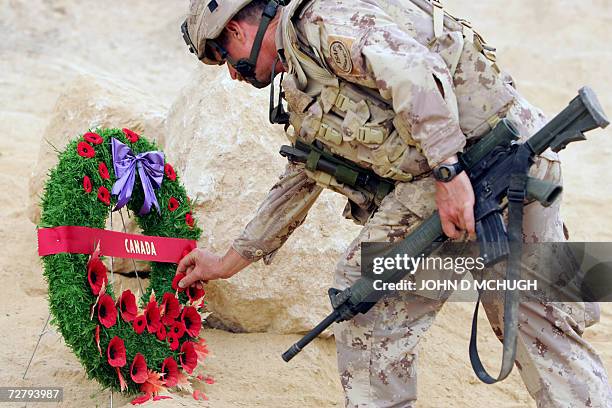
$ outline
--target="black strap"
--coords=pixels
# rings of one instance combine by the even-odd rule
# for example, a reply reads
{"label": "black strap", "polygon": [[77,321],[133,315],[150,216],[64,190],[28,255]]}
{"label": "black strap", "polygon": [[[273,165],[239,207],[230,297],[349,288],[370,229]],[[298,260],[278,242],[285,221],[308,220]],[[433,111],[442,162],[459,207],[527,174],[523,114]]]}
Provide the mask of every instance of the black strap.
{"label": "black strap", "polygon": [[237,61],[234,60],[225,52],[224,58],[237,70],[240,75],[252,85],[258,88],[263,88],[269,84],[257,80],[255,73],[256,66],[258,59],[262,42],[270,22],[271,22],[275,15],[279,6],[275,0],[270,0],[265,7],[261,19],[260,24],[253,43],[250,54],[248,59],[242,58]]}
{"label": "black strap", "polygon": [[380,181],[378,183],[376,187],[375,200],[376,205],[379,206],[381,205],[382,201],[394,188],[395,187],[393,183]]}
{"label": "black strap", "polygon": [[258,29],[250,52],[249,61],[254,65],[256,64],[258,57],[259,52],[263,38],[266,32],[267,28],[269,24],[276,14],[279,5],[276,1],[272,0],[267,3],[264,9]]}
{"label": "black strap", "polygon": [[[513,287],[513,283],[520,278],[520,269],[523,245],[522,229],[523,217],[523,205],[526,194],[527,176],[533,153],[526,145],[521,145],[517,150],[514,158],[507,195],[508,201],[508,238],[510,251],[507,260],[506,281]],[[516,355],[516,344],[518,336],[518,319],[519,299],[518,290],[506,290],[504,301],[504,322],[502,365],[498,375],[495,379],[486,371],[479,356],[477,345],[477,327],[478,313],[482,292],[480,292],[473,316],[469,352],[470,360],[473,370],[481,381],[488,384],[493,384],[506,378],[512,370]]]}
{"label": "black strap", "polygon": [[280,124],[287,125],[289,122],[289,114],[285,111],[282,103],[282,99],[284,95],[282,86],[282,82],[284,77],[284,72],[281,73],[279,84],[279,91],[278,100],[275,107],[274,100],[274,86],[275,68],[280,57],[281,56],[277,55],[273,62],[271,69],[270,87],[269,106],[269,120],[271,124]]}

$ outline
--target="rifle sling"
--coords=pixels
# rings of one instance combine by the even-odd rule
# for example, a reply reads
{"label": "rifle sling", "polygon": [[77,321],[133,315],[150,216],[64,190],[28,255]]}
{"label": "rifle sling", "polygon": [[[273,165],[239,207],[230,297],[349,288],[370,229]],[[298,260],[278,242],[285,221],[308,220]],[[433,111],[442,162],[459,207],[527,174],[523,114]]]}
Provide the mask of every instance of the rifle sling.
{"label": "rifle sling", "polygon": [[[523,244],[522,230],[524,201],[526,196],[526,190],[527,176],[533,152],[523,144],[517,151],[514,158],[512,171],[507,195],[508,199],[508,237],[510,250],[507,261],[506,279],[511,286],[520,276],[520,269]],[[498,375],[495,379],[486,371],[479,356],[477,345],[477,330],[478,311],[482,294],[480,290],[474,312],[470,339],[469,352],[470,361],[473,369],[478,378],[485,383],[492,384],[504,379],[509,375],[513,368],[516,355],[516,345],[518,334],[518,317],[519,295],[517,290],[506,290],[504,304],[504,320],[502,365]]]}

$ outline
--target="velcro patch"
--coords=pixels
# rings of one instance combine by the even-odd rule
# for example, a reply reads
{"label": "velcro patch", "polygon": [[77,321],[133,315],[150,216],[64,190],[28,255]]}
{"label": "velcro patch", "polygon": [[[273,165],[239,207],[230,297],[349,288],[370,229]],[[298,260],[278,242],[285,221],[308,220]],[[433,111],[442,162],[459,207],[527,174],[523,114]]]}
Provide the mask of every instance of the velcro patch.
{"label": "velcro patch", "polygon": [[[353,68],[353,64],[351,58],[350,50],[350,45],[351,40],[345,39],[341,40],[330,36],[329,39],[329,54],[331,59],[335,66],[341,73],[348,74],[352,72]],[[347,41],[349,44],[347,47]]]}

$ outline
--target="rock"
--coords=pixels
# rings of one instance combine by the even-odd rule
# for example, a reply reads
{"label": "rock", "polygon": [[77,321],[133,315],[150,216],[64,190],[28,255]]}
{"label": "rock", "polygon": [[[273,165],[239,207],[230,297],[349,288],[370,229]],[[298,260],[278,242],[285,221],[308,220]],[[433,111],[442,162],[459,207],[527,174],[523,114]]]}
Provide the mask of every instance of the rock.
{"label": "rock", "polygon": [[[163,105],[156,103],[154,98],[124,83],[85,76],[81,76],[69,85],[66,90],[58,99],[50,120],[42,136],[38,159],[31,174],[29,182],[29,196],[28,217],[35,225],[40,219],[39,199],[42,195],[48,171],[58,164],[58,151],[62,151],[69,141],[88,130],[98,127],[128,127],[152,140],[157,141],[163,149],[163,139],[164,118],[167,110]],[[116,270],[133,270],[132,261],[119,259],[115,263]],[[130,221],[126,220],[128,232],[140,231]],[[120,217],[114,216],[114,229],[119,230]]]}
{"label": "rock", "polygon": [[[213,67],[200,67],[189,83],[198,85],[186,87],[174,103],[167,118],[167,139],[166,152],[169,160],[179,172],[182,181],[193,200],[196,214],[204,231],[198,246],[223,254],[255,213],[260,203],[283,170],[286,162],[278,153],[280,146],[288,143],[281,126],[273,126],[268,123],[268,90],[259,91],[245,84],[236,83],[229,78],[226,70]],[[258,262],[230,279],[211,282],[207,285],[208,306],[212,314],[208,322],[233,331],[292,333],[308,331],[331,310],[326,293],[333,281],[333,270],[338,258],[359,230],[352,222],[344,219],[341,214],[346,200],[340,195],[324,192],[311,210],[305,223],[289,239],[276,255],[270,266]]]}

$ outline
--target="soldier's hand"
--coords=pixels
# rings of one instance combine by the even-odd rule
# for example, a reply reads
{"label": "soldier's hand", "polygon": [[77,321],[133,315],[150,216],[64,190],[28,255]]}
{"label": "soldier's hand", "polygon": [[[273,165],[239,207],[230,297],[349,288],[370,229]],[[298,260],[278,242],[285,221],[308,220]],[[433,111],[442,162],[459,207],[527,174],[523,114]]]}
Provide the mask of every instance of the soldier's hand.
{"label": "soldier's hand", "polygon": [[463,231],[468,233],[471,239],[475,239],[474,205],[475,201],[474,194],[470,179],[465,172],[461,172],[455,178],[448,182],[442,182],[436,181],[436,202],[439,212],[442,228],[446,236],[453,239],[461,238]]}
{"label": "soldier's hand", "polygon": [[196,248],[183,258],[179,263],[177,269],[176,274],[184,273],[186,276],[179,282],[179,286],[184,288],[201,281],[205,283],[210,280],[219,279],[225,279],[230,277],[251,263],[251,262],[243,258],[234,250],[230,248],[225,256],[221,257],[203,249]]}

